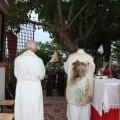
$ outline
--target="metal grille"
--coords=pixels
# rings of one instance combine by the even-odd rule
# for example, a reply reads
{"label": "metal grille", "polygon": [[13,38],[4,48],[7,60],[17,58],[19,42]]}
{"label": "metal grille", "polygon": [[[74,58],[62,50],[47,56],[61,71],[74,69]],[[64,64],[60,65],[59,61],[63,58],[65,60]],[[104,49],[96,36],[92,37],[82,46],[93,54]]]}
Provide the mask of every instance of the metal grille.
{"label": "metal grille", "polygon": [[5,62],[13,62],[16,55],[16,53],[18,53],[24,50],[24,46],[27,41],[30,40],[34,40],[34,25],[30,23],[28,23],[21,19],[11,18],[6,16],[5,19],[6,17],[5,22],[5,29],[3,41],[2,56],[2,61]]}

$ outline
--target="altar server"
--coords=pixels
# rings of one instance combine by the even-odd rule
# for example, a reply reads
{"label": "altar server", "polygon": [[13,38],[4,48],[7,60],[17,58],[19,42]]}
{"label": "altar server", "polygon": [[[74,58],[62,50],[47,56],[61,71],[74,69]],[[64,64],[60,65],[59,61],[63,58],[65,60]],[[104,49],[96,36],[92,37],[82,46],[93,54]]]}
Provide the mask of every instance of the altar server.
{"label": "altar server", "polygon": [[76,43],[77,51],[76,53],[70,54],[67,60],[64,65],[64,68],[67,75],[67,84],[66,91],[67,109],[67,116],[68,120],[90,120],[90,103],[92,99],[93,95],[93,74],[95,69],[95,65],[93,59],[93,57],[84,51],[84,47],[85,45],[83,40],[81,40]]}
{"label": "altar server", "polygon": [[16,93],[15,100],[15,120],[44,120],[43,105],[43,97],[41,84],[41,80],[43,80],[45,75],[45,69],[44,64],[42,59],[38,57],[35,53],[37,48],[37,43],[33,40],[29,40],[25,46],[25,52],[17,57],[16,58],[14,64],[14,74],[17,79]]}

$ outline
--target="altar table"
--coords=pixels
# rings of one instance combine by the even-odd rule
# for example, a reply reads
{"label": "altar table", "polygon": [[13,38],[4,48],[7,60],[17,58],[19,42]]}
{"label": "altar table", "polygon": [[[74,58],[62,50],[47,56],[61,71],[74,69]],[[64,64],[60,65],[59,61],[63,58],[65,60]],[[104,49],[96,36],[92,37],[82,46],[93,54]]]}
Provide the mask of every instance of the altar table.
{"label": "altar table", "polygon": [[[104,117],[106,115],[110,116],[108,115],[112,114],[112,116],[116,116],[117,117],[113,119],[113,120],[117,120],[118,118],[119,101],[118,90],[118,84],[120,84],[120,80],[119,79],[111,78],[107,78],[103,79],[94,79],[94,94],[91,110],[91,116],[92,120],[98,120],[96,119],[101,118],[101,119],[102,120],[106,120],[108,119],[104,119],[101,117]],[[112,119],[113,118],[109,118],[108,120],[112,120]],[[95,117],[96,117],[98,118],[94,118]],[[113,115],[114,114],[116,115]]]}

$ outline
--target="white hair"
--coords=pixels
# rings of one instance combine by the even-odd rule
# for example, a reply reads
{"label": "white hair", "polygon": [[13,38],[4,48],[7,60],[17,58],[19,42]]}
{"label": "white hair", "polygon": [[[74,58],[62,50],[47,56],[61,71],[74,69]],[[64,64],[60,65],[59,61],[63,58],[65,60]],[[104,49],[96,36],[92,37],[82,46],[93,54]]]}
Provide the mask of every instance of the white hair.
{"label": "white hair", "polygon": [[37,42],[36,42],[33,40],[28,40],[25,46],[26,51],[27,50],[36,51],[37,47]]}

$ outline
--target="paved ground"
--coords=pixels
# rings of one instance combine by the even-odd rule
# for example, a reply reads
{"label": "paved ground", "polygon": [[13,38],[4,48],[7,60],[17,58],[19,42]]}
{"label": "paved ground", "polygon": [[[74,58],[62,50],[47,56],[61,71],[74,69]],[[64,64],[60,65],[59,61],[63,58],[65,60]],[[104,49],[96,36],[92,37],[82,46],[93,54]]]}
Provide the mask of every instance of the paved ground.
{"label": "paved ground", "polygon": [[59,97],[57,94],[57,92],[55,88],[53,91],[53,97],[46,97],[46,89],[43,89],[43,100],[46,101],[66,101],[65,97]]}

